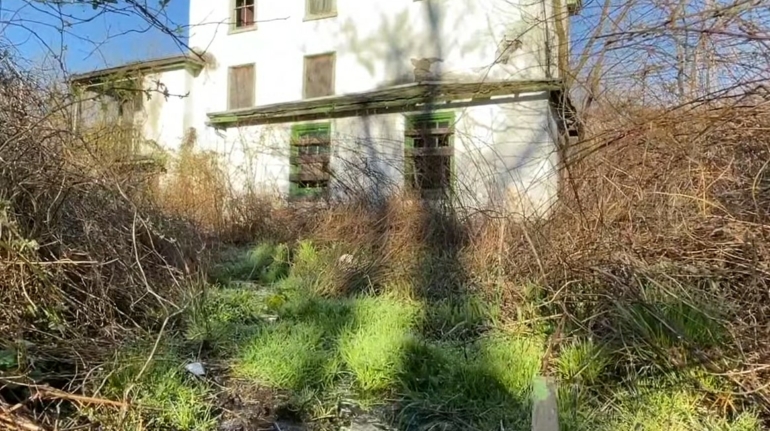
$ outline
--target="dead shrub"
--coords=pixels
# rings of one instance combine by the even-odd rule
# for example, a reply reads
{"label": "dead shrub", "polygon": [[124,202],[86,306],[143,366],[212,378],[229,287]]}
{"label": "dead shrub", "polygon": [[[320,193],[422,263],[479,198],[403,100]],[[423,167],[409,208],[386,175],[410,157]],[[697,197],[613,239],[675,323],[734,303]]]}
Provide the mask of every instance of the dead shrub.
{"label": "dead shrub", "polygon": [[6,347],[16,348],[29,343],[35,347],[28,354],[32,360],[44,357],[82,371],[107,350],[100,348],[84,348],[83,345],[100,346],[130,328],[153,328],[178,308],[174,301],[182,281],[186,259],[197,250],[197,237],[186,223],[163,217],[132,198],[147,190],[148,175],[131,170],[104,169],[104,157],[95,157],[99,143],[88,136],[71,135],[69,112],[49,103],[54,94],[50,88],[39,86],[33,77],[18,74],[5,57],[0,66],[0,198],[0,298],[4,305],[0,311],[0,343]]}
{"label": "dead shrub", "polygon": [[225,215],[225,202],[229,195],[225,173],[219,165],[219,161],[216,154],[200,151],[195,148],[196,140],[195,133],[191,130],[187,134],[178,154],[171,158],[169,172],[156,190],[156,200],[165,213],[189,220],[201,228],[216,233],[224,230],[227,222]]}

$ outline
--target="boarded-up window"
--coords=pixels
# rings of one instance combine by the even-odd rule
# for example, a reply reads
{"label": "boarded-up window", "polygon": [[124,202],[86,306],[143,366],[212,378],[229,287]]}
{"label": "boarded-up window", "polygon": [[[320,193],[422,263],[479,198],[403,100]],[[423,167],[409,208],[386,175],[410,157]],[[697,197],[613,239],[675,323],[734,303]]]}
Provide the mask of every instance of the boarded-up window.
{"label": "boarded-up window", "polygon": [[228,97],[228,109],[236,109],[250,107],[254,105],[255,85],[255,73],[254,64],[231,67],[229,70]]}
{"label": "boarded-up window", "polygon": [[454,125],[454,114],[450,113],[436,113],[414,116],[407,119],[407,126],[405,134],[405,175],[406,185],[418,191],[423,198],[435,198],[444,196],[451,189]]}
{"label": "boarded-up window", "polygon": [[255,24],[255,0],[235,0],[234,17],[234,25],[235,29],[251,27]]}
{"label": "boarded-up window", "polygon": [[306,0],[306,17],[310,18],[332,16],[336,14],[336,0]]}
{"label": "boarded-up window", "polygon": [[290,179],[290,197],[305,199],[324,197],[328,192],[330,173],[329,169],[331,142],[331,129],[329,123],[294,125],[292,129],[291,154],[290,161],[291,166]]}
{"label": "boarded-up window", "polygon": [[310,98],[328,96],[334,94],[335,66],[335,54],[318,55],[305,57],[304,75],[304,98]]}

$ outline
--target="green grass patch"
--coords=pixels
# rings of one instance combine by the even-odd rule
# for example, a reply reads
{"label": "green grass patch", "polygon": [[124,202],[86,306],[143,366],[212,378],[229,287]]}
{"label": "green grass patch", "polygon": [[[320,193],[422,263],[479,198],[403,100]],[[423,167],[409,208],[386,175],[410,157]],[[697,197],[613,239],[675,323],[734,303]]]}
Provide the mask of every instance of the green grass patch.
{"label": "green grass patch", "polygon": [[661,379],[642,380],[625,389],[617,390],[609,401],[614,404],[610,414],[606,415],[600,423],[603,430],[616,430],[685,431],[694,430],[755,431],[761,429],[757,417],[747,412],[733,420],[709,413],[705,399],[706,393],[675,379]]}
{"label": "green grass patch", "polygon": [[112,399],[129,399],[134,406],[125,420],[114,424],[114,418],[108,418],[103,426],[113,429],[128,429],[130,424],[141,424],[146,429],[172,429],[204,431],[216,429],[216,421],[212,391],[208,385],[185,370],[186,358],[179,351],[172,339],[161,343],[149,364],[145,367],[152,346],[143,342],[118,353],[116,359],[105,371],[104,386],[97,395]]}
{"label": "green grass patch", "polygon": [[557,370],[561,379],[565,382],[572,383],[576,382],[587,385],[592,385],[598,383],[600,379],[605,372],[611,361],[610,356],[599,346],[591,340],[575,340],[570,344],[562,348],[556,362]]}
{"label": "green grass patch", "polygon": [[327,388],[336,378],[339,373],[339,359],[336,352],[338,338],[350,320],[351,308],[351,301],[320,298],[312,295],[300,295],[295,292],[289,292],[288,296],[281,296],[282,300],[275,300],[278,317],[277,322],[261,327],[255,336],[245,342],[237,358],[236,373],[242,376],[256,379],[263,383],[276,387],[300,390],[307,388]]}
{"label": "green grass patch", "polygon": [[186,314],[185,337],[188,341],[204,343],[212,350],[221,353],[231,352],[241,342],[262,324],[270,318],[271,311],[269,307],[271,293],[250,288],[210,288],[206,292]]}
{"label": "green grass patch", "polygon": [[[374,262],[369,250],[357,251],[355,269],[340,266],[341,247],[316,245],[305,239],[291,249],[283,245],[262,244],[225,263],[218,275],[232,287],[213,291],[188,319],[186,339],[206,342],[228,355],[235,376],[291,392],[294,404],[323,417],[336,410],[340,398],[368,408],[378,404],[397,404],[396,419],[402,429],[491,429],[524,430],[530,429],[532,384],[541,371],[547,338],[557,324],[543,317],[548,301],[546,289],[533,284],[522,285],[519,302],[507,310],[505,330],[501,301],[463,292],[464,281],[451,258],[439,257],[419,264],[428,269],[401,280],[399,271],[387,272],[389,279],[383,282],[363,261]],[[686,430],[752,431],[760,428],[757,416],[749,412],[729,417],[709,412],[707,394],[729,393],[730,385],[697,367],[672,369],[674,354],[688,364],[688,347],[716,348],[726,340],[726,333],[708,307],[690,297],[679,297],[651,282],[635,303],[618,302],[602,310],[609,323],[605,333],[587,334],[577,327],[578,336],[560,346],[550,364],[559,384],[559,413],[563,430]],[[166,393],[176,393],[186,406],[184,391],[167,382],[179,382],[196,389],[171,370],[142,391],[162,399],[172,398]],[[204,413],[191,411],[172,420],[182,424],[184,417],[201,417]],[[255,282],[250,288],[232,288],[237,280]],[[590,316],[589,308],[577,310]]]}
{"label": "green grass patch", "polygon": [[338,369],[334,356],[325,346],[325,333],[321,326],[306,322],[284,322],[271,327],[262,328],[259,332],[248,344],[241,355],[236,371],[241,376],[253,378],[273,387],[301,390],[307,388],[326,388],[335,379]]}
{"label": "green grass patch", "polygon": [[470,295],[465,297],[444,299],[433,304],[429,307],[425,330],[429,337],[437,339],[468,339],[477,337],[492,327],[499,321],[500,309],[497,304],[493,304],[475,295]]}
{"label": "green grass patch", "polygon": [[416,303],[399,300],[393,296],[381,296],[379,297],[364,297],[356,300],[353,304],[353,320],[342,335],[340,342],[340,353],[348,369],[354,374],[356,386],[364,392],[381,391],[394,388],[398,380],[399,373],[403,369],[407,349],[417,335],[415,330],[419,317],[420,309]]}

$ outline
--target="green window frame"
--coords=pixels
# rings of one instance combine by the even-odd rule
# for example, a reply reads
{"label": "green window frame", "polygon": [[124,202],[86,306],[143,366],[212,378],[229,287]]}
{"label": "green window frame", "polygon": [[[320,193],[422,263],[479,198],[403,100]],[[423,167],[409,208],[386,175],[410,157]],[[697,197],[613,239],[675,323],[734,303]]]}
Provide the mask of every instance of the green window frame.
{"label": "green window frame", "polygon": [[328,194],[331,175],[329,167],[331,155],[331,124],[327,123],[293,124],[291,133],[290,172],[290,197],[294,199],[314,199],[323,197]]}
{"label": "green window frame", "polygon": [[404,180],[407,188],[418,191],[423,198],[445,197],[453,192],[455,179],[455,159],[454,154],[455,112],[433,112],[431,113],[411,115],[406,117],[404,160]]}

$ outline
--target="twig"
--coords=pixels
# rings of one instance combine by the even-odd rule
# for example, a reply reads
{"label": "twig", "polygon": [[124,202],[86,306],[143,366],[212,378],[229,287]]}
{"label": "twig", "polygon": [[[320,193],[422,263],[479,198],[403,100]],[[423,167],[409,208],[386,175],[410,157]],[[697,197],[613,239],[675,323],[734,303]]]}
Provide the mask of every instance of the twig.
{"label": "twig", "polygon": [[186,307],[181,308],[165,318],[163,323],[157,336],[152,350],[150,354],[142,368],[135,378],[138,381],[144,373],[148,367],[156,353],[166,327],[170,319],[181,313],[186,310]]}
{"label": "twig", "polygon": [[[4,424],[11,429],[20,430],[20,429],[30,431],[44,431],[44,428],[33,423],[29,420],[25,418],[17,417],[15,418],[7,417],[4,415],[0,415],[0,426]],[[15,428],[10,428],[12,426]]]}
{"label": "twig", "polygon": [[106,405],[116,407],[125,408],[129,406],[129,404],[125,402],[117,401],[106,399],[77,395],[58,390],[48,387],[38,387],[38,396],[43,399],[59,399],[80,402],[80,403],[89,404]]}

